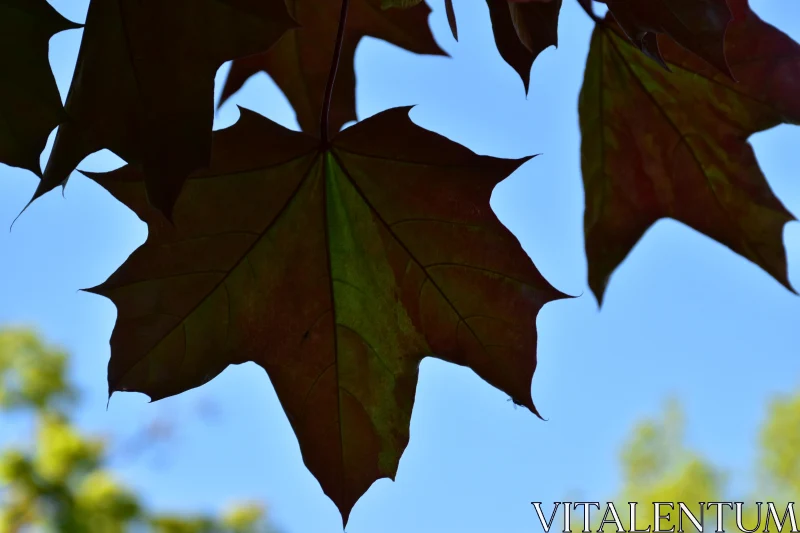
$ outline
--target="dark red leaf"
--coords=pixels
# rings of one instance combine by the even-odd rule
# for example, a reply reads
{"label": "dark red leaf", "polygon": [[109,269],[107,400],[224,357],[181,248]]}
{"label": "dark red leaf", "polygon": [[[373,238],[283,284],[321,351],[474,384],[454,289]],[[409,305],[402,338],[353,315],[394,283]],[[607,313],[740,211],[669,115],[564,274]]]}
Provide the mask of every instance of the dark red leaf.
{"label": "dark red leaf", "polygon": [[216,72],[224,61],[266,50],[287,30],[295,26],[280,0],[91,0],[75,74],[66,103],[70,120],[59,129],[52,154],[34,199],[65,182],[72,171],[89,154],[106,147],[131,164],[141,164],[146,175],[150,200],[168,216],[188,173],[208,165],[213,115],[213,85]]}
{"label": "dark red leaf", "polygon": [[[249,78],[260,72],[268,73],[284,93],[294,109],[301,129],[312,134],[319,134],[322,104],[336,37],[340,6],[339,1],[287,0],[287,5],[292,15],[300,24],[301,28],[284,36],[275,46],[265,53],[234,61],[224,86],[220,105],[240,89]],[[445,55],[434,40],[428,26],[429,7],[424,3],[405,9],[382,9],[380,0],[352,0],[350,4],[345,35],[330,112],[331,133],[335,133],[347,122],[356,120],[354,59],[356,47],[364,35],[378,38],[416,53]]]}
{"label": "dark red leaf", "polygon": [[550,46],[558,46],[558,21],[562,0],[532,0],[520,1],[498,0],[487,0],[495,40],[498,50],[505,61],[520,75],[527,93],[529,86],[529,75],[533,63],[540,53]]}
{"label": "dark red leaf", "polygon": [[544,280],[514,237],[498,220],[488,204],[494,187],[529,158],[508,160],[482,156],[411,123],[405,109],[392,109],[359,123],[336,137],[330,150],[320,150],[317,138],[287,130],[245,109],[238,124],[216,134],[210,170],[192,175],[175,207],[173,226],[147,203],[142,174],[131,166],[93,178],[148,223],[149,239],[104,283],[91,291],[110,297],[119,310],[111,341],[109,391],[138,391],[156,400],[202,385],[231,365],[253,360],[267,371],[299,440],[304,461],[347,520],[352,506],[376,479],[394,476],[407,441],[419,365],[429,355],[467,367],[532,411],[531,380],[536,364],[536,315],[545,303],[564,296]]}
{"label": "dark red leaf", "polygon": [[658,220],[669,216],[711,237],[760,266],[790,290],[782,238],[784,224],[793,219],[766,183],[747,137],[782,123],[800,124],[800,45],[756,16],[744,0],[731,1],[735,18],[727,33],[728,60],[738,83],[689,51],[666,38],[661,40],[662,56],[673,72],[668,72],[639,54],[635,48],[609,25],[595,28],[580,103],[583,175],[586,192],[585,227],[590,286],[600,301],[610,276],[649,227]]}

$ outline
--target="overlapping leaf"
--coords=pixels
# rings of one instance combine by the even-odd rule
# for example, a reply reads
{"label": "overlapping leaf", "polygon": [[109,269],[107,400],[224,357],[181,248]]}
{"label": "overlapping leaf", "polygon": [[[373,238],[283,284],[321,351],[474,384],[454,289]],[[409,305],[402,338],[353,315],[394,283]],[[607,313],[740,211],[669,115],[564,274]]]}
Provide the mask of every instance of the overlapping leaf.
{"label": "overlapping leaf", "polygon": [[[237,60],[233,63],[224,87],[221,103],[233,95],[253,75],[263,71],[270,75],[284,93],[296,112],[298,122],[303,131],[316,134],[320,126],[320,118],[327,78],[330,71],[339,17],[340,3],[335,1],[299,0],[286,0],[289,11],[302,28],[286,34],[275,46],[265,53]],[[406,9],[382,9],[381,0],[350,0],[347,26],[330,111],[330,127],[333,134],[346,123],[356,119],[354,57],[356,48],[362,37],[372,36],[419,54],[445,54],[435,42],[428,26],[429,7],[422,3]]]}
{"label": "overlapping leaf", "polygon": [[[724,72],[730,74],[725,58],[723,43],[724,34],[731,17],[725,0],[601,0],[608,5],[609,11],[632,42],[643,52],[666,67],[659,50],[657,38],[658,33],[668,35],[681,44]],[[527,92],[529,85],[529,74],[533,63],[540,53],[550,46],[558,46],[558,23],[562,0],[487,0],[496,44],[501,56],[520,76]],[[444,0],[448,19],[454,38],[458,39],[457,26],[451,0]],[[591,10],[591,0],[578,0],[587,10]]]}
{"label": "overlapping leaf", "polygon": [[745,0],[731,0],[730,5],[734,18],[727,32],[727,59],[739,84],[692,53],[665,38],[661,42],[663,57],[673,72],[667,72],[641,54],[611,26],[595,28],[580,103],[583,175],[586,193],[585,231],[590,286],[600,301],[609,277],[643,234],[656,221],[665,217],[676,219],[722,243],[763,268],[785,286],[790,287],[781,235],[784,224],[793,218],[769,188],[747,139],[750,135],[782,123],[800,123],[800,45],[753,13]]}
{"label": "overlapping leaf", "polygon": [[25,168],[41,176],[39,159],[50,133],[65,117],[60,96],[48,60],[48,44],[51,37],[60,31],[79,27],[64,18],[44,0],[0,0],[0,64],[3,70],[0,80],[0,163]]}
{"label": "overlapping leaf", "polygon": [[614,18],[625,33],[644,53],[665,66],[664,59],[659,50],[657,34],[666,34],[684,47],[703,58],[722,72],[731,75],[724,52],[724,35],[732,16],[725,0],[604,0]]}
{"label": "overlapping leaf", "polygon": [[70,120],[60,128],[42,181],[36,192],[37,197],[63,183],[84,157],[102,148],[108,148],[130,163],[141,164],[147,177],[149,199],[168,215],[188,173],[208,165],[213,117],[213,82],[217,70],[224,61],[266,50],[287,30],[296,26],[280,0],[91,0],[75,74],[66,104]]}
{"label": "overlapping leaf", "polygon": [[529,85],[529,75],[533,63],[540,53],[550,46],[558,46],[558,21],[562,0],[487,0],[496,44],[499,52],[503,58],[520,76],[527,92]]}
{"label": "overlapping leaf", "polygon": [[536,315],[545,302],[564,297],[543,279],[513,236],[497,219],[488,204],[493,187],[525,161],[482,157],[409,121],[406,109],[392,109],[343,131],[328,151],[320,151],[316,138],[287,130],[245,109],[237,125],[216,134],[211,169],[189,178],[174,211],[174,225],[168,223],[147,202],[141,173],[132,167],[92,177],[149,224],[149,239],[104,283],[91,291],[110,297],[119,309],[111,341],[109,391],[139,391],[157,400],[206,383],[230,364],[254,361],[266,369],[299,440],[305,462],[346,518],[354,504],[377,478],[393,477],[406,444],[420,361],[429,354],[474,370],[477,374],[535,412],[529,389],[536,364]]}

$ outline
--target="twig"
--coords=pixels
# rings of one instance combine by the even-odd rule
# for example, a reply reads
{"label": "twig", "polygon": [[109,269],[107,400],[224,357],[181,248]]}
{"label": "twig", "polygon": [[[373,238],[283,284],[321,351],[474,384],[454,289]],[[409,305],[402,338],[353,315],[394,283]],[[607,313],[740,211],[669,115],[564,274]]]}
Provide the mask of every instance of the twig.
{"label": "twig", "polygon": [[339,24],[333,55],[332,62],[326,86],[322,109],[320,133],[323,148],[329,146],[329,118],[334,86],[339,64],[343,45],[344,34],[349,4],[349,0],[342,0]]}

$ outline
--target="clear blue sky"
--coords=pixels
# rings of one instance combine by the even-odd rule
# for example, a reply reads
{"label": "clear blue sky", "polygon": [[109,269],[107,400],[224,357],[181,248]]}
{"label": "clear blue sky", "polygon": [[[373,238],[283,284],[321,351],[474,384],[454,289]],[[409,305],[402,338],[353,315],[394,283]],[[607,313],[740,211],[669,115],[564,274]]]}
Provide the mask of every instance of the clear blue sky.
{"label": "clear blue sky", "polygon": [[[485,2],[456,0],[461,43],[450,37],[441,0],[431,0],[433,34],[452,58],[415,56],[377,40],[365,39],[357,52],[358,114],[362,119],[388,107],[417,103],[412,119],[481,153],[510,157],[542,152],[495,189],[492,204],[502,221],[516,234],[542,273],[559,289],[582,297],[548,304],[539,315],[539,365],[532,387],[534,400],[548,422],[512,405],[505,395],[478,379],[471,371],[430,358],[423,362],[408,447],[395,482],[379,480],[353,509],[348,533],[541,532],[531,501],[603,500],[614,495],[619,480],[617,452],[635,420],[658,413],[668,394],[683,399],[689,444],[729,471],[733,495],[743,496],[752,476],[757,431],[770,396],[800,387],[800,300],[748,261],[672,220],[655,224],[613,277],[601,312],[587,287],[582,229],[583,195],[580,173],[577,101],[592,26],[573,0],[564,0],[559,48],[546,51],[535,64],[528,98],[516,73],[501,60],[494,46]],[[238,498],[265,500],[285,533],[341,532],[339,513],[303,466],[296,441],[265,373],[252,363],[230,368],[208,385],[154,404],[137,394],[116,394],[106,411],[106,367],[115,311],[109,300],[77,290],[103,282],[147,236],[143,223],[95,184],[75,173],[63,197],[56,191],[39,200],[19,219],[11,232],[0,230],[0,323],[30,324],[74,354],[73,376],[85,392],[79,423],[86,429],[125,437],[155,418],[177,422],[176,436],[138,456],[118,456],[113,463],[121,479],[144,492],[147,501],[160,510],[213,511]],[[800,216],[800,128],[784,126],[753,137],[759,160],[775,192],[793,213]],[[229,125],[237,119],[236,102],[290,127],[297,127],[291,109],[269,79],[261,74],[219,112],[218,127]],[[0,227],[7,228],[37,186],[33,174],[0,165]],[[51,42],[51,60],[64,96],[72,73],[81,33],[78,29],[57,35]],[[800,2],[751,0],[758,14],[800,41]],[[800,288],[800,224],[791,223],[785,232],[792,282]],[[83,22],[88,0],[50,0],[68,18]],[[107,171],[121,162],[107,152],[90,156],[80,168]],[[0,428],[1,441],[24,439],[24,427],[14,423]],[[214,404],[216,416],[202,415],[201,405]]]}

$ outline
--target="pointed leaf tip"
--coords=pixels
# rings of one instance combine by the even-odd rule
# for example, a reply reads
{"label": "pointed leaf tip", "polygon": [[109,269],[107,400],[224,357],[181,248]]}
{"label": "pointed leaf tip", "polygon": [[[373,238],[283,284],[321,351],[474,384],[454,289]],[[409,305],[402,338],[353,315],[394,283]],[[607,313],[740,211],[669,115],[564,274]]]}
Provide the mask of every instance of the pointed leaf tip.
{"label": "pointed leaf tip", "polygon": [[558,46],[558,21],[563,0],[514,2],[507,0],[487,0],[496,45],[501,56],[518,74],[522,80],[526,96],[529,92],[529,81],[531,68],[536,58],[546,49],[551,46]]}
{"label": "pointed leaf tip", "polygon": [[458,41],[458,32],[457,21],[455,12],[453,4],[453,0],[445,0],[445,5],[446,15],[451,32],[452,35],[455,41]]}

